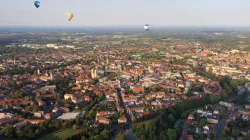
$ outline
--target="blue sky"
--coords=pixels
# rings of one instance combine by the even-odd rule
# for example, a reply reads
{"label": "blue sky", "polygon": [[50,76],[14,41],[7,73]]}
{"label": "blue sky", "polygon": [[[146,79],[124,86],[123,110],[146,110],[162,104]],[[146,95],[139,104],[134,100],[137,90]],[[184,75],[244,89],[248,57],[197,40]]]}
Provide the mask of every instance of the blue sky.
{"label": "blue sky", "polygon": [[[36,9],[34,5],[34,0],[0,0],[0,26],[91,26],[114,25],[143,25],[146,23],[153,25],[176,26],[246,26],[250,26],[250,0],[105,0],[40,0],[41,4],[41,8]],[[70,23],[66,20],[64,15],[66,12],[70,12],[74,13],[74,17]]]}

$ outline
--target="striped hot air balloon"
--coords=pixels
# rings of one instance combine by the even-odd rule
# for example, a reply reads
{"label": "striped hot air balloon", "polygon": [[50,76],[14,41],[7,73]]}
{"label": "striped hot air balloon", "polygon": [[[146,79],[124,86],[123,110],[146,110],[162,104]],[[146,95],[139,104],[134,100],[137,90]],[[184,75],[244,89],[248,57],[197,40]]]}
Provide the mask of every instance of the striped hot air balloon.
{"label": "striped hot air balloon", "polygon": [[150,25],[146,24],[145,23],[144,28],[146,31],[149,31],[149,26]]}

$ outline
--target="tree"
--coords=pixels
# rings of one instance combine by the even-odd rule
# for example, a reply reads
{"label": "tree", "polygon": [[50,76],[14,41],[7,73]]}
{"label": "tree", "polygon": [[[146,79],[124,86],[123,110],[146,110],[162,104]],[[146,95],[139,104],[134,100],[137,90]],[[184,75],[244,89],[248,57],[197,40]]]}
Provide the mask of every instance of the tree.
{"label": "tree", "polygon": [[187,112],[183,112],[181,115],[181,119],[185,120],[186,119],[188,115]]}
{"label": "tree", "polygon": [[10,138],[13,137],[14,137],[14,127],[12,126],[6,126],[6,127],[2,129],[2,131],[5,135],[5,136]]}
{"label": "tree", "polygon": [[26,136],[30,138],[34,138],[35,136],[33,129],[28,127],[28,133],[26,133]]}
{"label": "tree", "polygon": [[36,129],[35,133],[37,136],[40,135],[40,130],[38,129]]}
{"label": "tree", "polygon": [[14,93],[13,97],[15,98],[19,98],[23,97],[23,93],[20,91],[18,91]]}
{"label": "tree", "polygon": [[67,128],[68,127],[68,123],[66,122],[64,122],[62,126],[64,127],[62,128]]}
{"label": "tree", "polygon": [[228,140],[228,138],[227,137],[223,137],[219,140]]}
{"label": "tree", "polygon": [[210,95],[210,99],[212,103],[217,103],[221,98],[221,96],[219,95],[213,94],[215,95]]}
{"label": "tree", "polygon": [[174,118],[176,116],[176,112],[173,108],[169,108],[168,110],[169,114],[172,114]]}
{"label": "tree", "polygon": [[168,137],[165,132],[166,131],[161,131],[160,134],[160,140],[167,140],[168,138],[166,137]]}
{"label": "tree", "polygon": [[146,139],[145,135],[141,135],[140,138],[140,140],[146,140]]}
{"label": "tree", "polygon": [[236,137],[240,135],[240,132],[238,130],[234,129],[233,128],[231,135],[235,137]]}
{"label": "tree", "polygon": [[116,140],[126,140],[126,139],[123,133],[121,132],[119,132],[117,136]]}
{"label": "tree", "polygon": [[77,130],[77,126],[74,124],[72,127],[73,130]]}
{"label": "tree", "polygon": [[101,134],[101,135],[104,139],[108,139],[109,135],[109,131],[105,129],[104,129]]}
{"label": "tree", "polygon": [[76,125],[79,126],[81,121],[79,117],[77,117],[76,120]]}
{"label": "tree", "polygon": [[175,120],[172,114],[171,113],[168,117],[168,121],[169,121],[171,125],[175,123]]}
{"label": "tree", "polygon": [[23,131],[22,131],[18,129],[16,132],[17,136],[19,137],[23,137],[24,135]]}
{"label": "tree", "polygon": [[87,140],[87,138],[83,135],[81,138],[81,140]]}
{"label": "tree", "polygon": [[169,140],[176,140],[177,136],[176,131],[172,129],[168,129],[167,133],[168,137]]}
{"label": "tree", "polygon": [[34,104],[32,112],[36,112],[39,111],[39,106],[35,105]]}
{"label": "tree", "polygon": [[225,129],[223,129],[222,133],[224,137],[227,137],[229,134],[229,132]]}
{"label": "tree", "polygon": [[201,119],[199,123],[199,126],[202,127],[207,124],[207,120],[205,119]]}

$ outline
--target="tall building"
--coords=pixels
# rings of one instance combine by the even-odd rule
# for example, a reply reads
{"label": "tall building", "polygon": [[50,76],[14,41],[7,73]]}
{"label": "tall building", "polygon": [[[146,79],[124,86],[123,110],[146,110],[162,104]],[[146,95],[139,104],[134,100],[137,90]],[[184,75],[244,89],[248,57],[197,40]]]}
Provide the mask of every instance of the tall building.
{"label": "tall building", "polygon": [[16,65],[16,59],[14,59],[14,65]]}
{"label": "tall building", "polygon": [[193,63],[193,67],[198,67],[199,65],[198,61],[194,61]]}
{"label": "tall building", "polygon": [[106,63],[108,66],[109,62],[108,58],[107,57],[105,64]]}
{"label": "tall building", "polygon": [[91,75],[92,79],[94,79],[98,77],[97,74],[97,70],[96,69],[92,69],[91,71]]}
{"label": "tall building", "polygon": [[53,70],[50,74],[50,80],[54,80],[54,73]]}
{"label": "tall building", "polygon": [[95,68],[94,73],[94,77],[97,78],[97,70]]}
{"label": "tall building", "polygon": [[37,72],[37,74],[40,75],[40,69],[38,67]]}

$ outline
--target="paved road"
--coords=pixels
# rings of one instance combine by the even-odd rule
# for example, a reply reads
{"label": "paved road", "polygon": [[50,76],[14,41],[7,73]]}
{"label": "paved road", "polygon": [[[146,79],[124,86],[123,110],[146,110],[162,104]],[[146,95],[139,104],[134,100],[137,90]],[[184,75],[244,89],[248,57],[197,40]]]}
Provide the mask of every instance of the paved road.
{"label": "paved road", "polygon": [[217,131],[217,138],[215,139],[219,140],[220,140],[220,139],[222,136],[222,132],[226,123],[226,120],[229,118],[224,118],[226,119],[222,119],[222,120],[218,126]]}
{"label": "paved road", "polygon": [[129,123],[129,126],[132,127],[132,121],[130,115],[127,113],[125,104],[124,104],[120,90],[121,89],[117,89],[117,94],[120,100],[120,104],[124,109],[124,113],[128,123]]}
{"label": "paved road", "polygon": [[115,126],[114,129],[115,132],[113,133],[115,133],[113,137],[109,139],[112,140],[116,140],[116,138],[119,133],[120,132],[124,132],[122,133],[126,132],[118,126]]}
{"label": "paved road", "polygon": [[111,140],[115,140],[115,139],[119,132],[123,132],[127,140],[138,140],[136,136],[133,135],[132,128],[132,121],[130,115],[127,113],[125,104],[124,104],[120,90],[119,88],[117,91],[117,94],[119,98],[121,107],[125,108],[124,109],[124,113],[126,118],[129,125],[129,128],[131,129],[126,130],[126,131],[117,126],[115,128],[115,136],[111,138]]}
{"label": "paved road", "polygon": [[[217,132],[216,136],[216,139],[219,140],[220,140],[220,139],[222,136],[222,132],[226,124],[226,120],[230,117],[228,115],[226,118],[222,119],[218,126],[217,130],[216,134]],[[238,107],[237,106],[234,110],[229,113],[230,114],[232,114],[238,111]]]}
{"label": "paved road", "polygon": [[138,140],[138,138],[133,135],[132,129],[128,129],[130,130],[125,131],[124,135],[125,135],[127,140]]}

